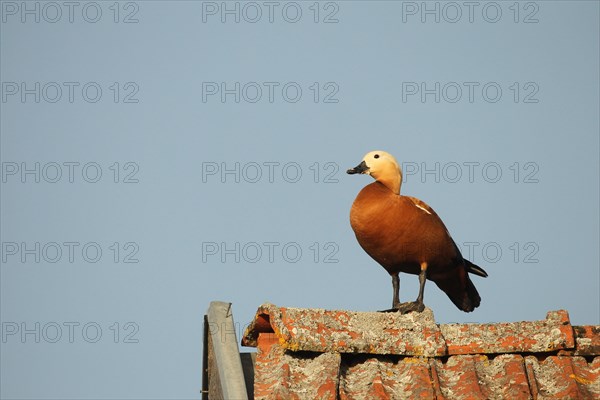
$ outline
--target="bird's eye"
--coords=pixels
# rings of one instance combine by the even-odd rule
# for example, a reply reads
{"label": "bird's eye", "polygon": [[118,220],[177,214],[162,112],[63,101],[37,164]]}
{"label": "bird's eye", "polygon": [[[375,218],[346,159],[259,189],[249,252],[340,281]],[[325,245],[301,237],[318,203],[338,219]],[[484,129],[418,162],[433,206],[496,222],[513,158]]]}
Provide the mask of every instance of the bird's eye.
{"label": "bird's eye", "polygon": [[379,154],[375,154],[374,157],[376,159],[378,159],[380,157]]}

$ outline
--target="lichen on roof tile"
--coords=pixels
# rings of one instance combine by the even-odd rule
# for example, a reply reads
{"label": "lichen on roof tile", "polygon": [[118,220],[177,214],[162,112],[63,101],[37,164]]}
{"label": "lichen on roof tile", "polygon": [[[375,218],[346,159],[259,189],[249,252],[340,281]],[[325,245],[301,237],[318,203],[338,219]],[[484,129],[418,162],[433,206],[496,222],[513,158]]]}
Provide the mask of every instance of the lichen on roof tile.
{"label": "lichen on roof tile", "polygon": [[600,355],[600,326],[593,326],[574,326],[573,328],[575,333],[576,347],[574,354],[577,355],[589,356],[594,355]]}
{"label": "lichen on roof tile", "polygon": [[393,399],[430,398],[453,399],[600,399],[600,326],[571,327],[567,311],[549,311],[545,320],[488,324],[448,324],[436,325],[431,310],[403,315],[396,313],[371,313],[336,310],[282,308],[266,303],[259,308],[255,320],[244,334],[243,345],[258,346],[255,374],[255,396],[259,399]]}
{"label": "lichen on roof tile", "polygon": [[340,361],[340,355],[333,353],[307,353],[300,356],[289,352],[285,350],[269,337],[264,338],[260,337],[255,367],[254,398],[258,400],[277,399],[335,399],[337,391]]}
{"label": "lichen on roof tile", "polygon": [[350,399],[363,399],[367,400],[380,398],[389,399],[435,398],[429,372],[429,364],[427,359],[410,357],[398,359],[393,359],[380,356],[373,356],[359,362],[353,362],[343,363],[340,376],[339,398],[343,400]]}
{"label": "lichen on roof tile", "polygon": [[[260,307],[257,315],[268,314],[272,331],[276,333],[280,339],[282,347],[294,351],[308,351],[375,354],[391,354],[425,356],[446,355],[445,342],[439,328],[435,323],[432,311],[428,309],[421,313],[411,313],[403,315],[398,313],[357,312],[338,310],[332,311],[320,309],[279,308],[269,304]],[[244,335],[243,345],[256,345],[255,340],[256,334],[254,324],[250,324]]]}
{"label": "lichen on roof tile", "polygon": [[549,352],[564,349],[570,349],[574,347],[573,331],[568,321],[568,315],[565,311],[549,312],[546,320],[537,321],[515,322],[488,324],[446,324],[439,326],[447,344],[449,354],[492,354],[530,352]]}
{"label": "lichen on roof tile", "polygon": [[502,355],[490,359],[484,355],[458,355],[449,357],[447,361],[439,359],[431,359],[432,374],[437,397],[449,399],[474,399],[497,400],[505,399],[518,400],[531,398],[526,374],[523,359],[520,355]]}
{"label": "lichen on roof tile", "polygon": [[539,398],[566,399],[575,399],[600,398],[600,359],[596,359],[590,364],[582,357],[550,356],[540,361],[536,356],[526,356],[525,361],[526,365],[535,379],[534,385],[530,385],[535,389],[534,397]]}

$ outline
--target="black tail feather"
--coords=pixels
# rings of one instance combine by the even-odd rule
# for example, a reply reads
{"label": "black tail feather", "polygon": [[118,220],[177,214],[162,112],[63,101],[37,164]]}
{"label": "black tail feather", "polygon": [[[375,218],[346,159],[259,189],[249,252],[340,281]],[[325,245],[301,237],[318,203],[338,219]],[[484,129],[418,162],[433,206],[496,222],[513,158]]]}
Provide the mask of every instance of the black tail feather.
{"label": "black tail feather", "polygon": [[465,259],[464,262],[468,272],[482,277],[486,277],[488,276],[487,272],[480,267],[476,265]]}
{"label": "black tail feather", "polygon": [[463,272],[464,276],[464,280],[459,274],[449,279],[439,280],[434,281],[439,288],[445,292],[453,303],[461,310],[466,312],[470,312],[480,305],[481,299],[474,285],[470,279],[468,274]]}
{"label": "black tail feather", "polygon": [[457,290],[456,286],[452,285],[450,288],[447,282],[435,282],[448,296],[453,303],[461,310],[467,312],[471,312],[480,305],[481,299],[474,285],[466,273],[466,285],[465,290]]}
{"label": "black tail feather", "polygon": [[471,311],[475,308],[477,308],[480,304],[481,299],[474,285],[467,274],[466,276],[467,280],[467,296],[469,300],[468,302],[470,310],[464,310],[467,311]]}

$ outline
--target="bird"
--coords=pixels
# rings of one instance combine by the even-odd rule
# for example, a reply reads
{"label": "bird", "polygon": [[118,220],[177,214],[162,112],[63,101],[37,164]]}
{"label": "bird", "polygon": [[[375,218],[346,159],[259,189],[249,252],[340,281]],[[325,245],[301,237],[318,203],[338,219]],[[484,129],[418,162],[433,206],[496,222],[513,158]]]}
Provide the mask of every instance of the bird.
{"label": "bird", "polygon": [[[422,312],[425,308],[423,299],[426,280],[432,280],[461,311],[470,312],[480,305],[481,298],[468,274],[473,274],[483,277],[489,276],[482,268],[462,257],[461,253],[441,219],[431,207],[417,198],[399,194],[402,183],[402,171],[394,156],[384,151],[371,151],[365,155],[361,162],[355,167],[347,170],[347,174],[367,174],[376,180],[361,190],[352,204],[350,212],[350,223],[358,242],[367,254],[377,262],[391,275],[393,291],[392,308],[384,311],[406,313],[415,311]],[[415,302],[400,303],[399,296],[399,272],[419,275],[419,293]]]}

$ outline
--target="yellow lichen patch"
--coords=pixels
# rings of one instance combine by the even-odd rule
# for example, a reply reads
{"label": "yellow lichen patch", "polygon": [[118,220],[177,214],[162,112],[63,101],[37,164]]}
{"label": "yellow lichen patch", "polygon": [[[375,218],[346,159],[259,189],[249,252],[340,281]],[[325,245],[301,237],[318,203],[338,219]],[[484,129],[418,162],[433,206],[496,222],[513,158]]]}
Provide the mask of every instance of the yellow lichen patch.
{"label": "yellow lichen patch", "polygon": [[424,356],[424,354],[425,350],[424,350],[423,346],[414,346],[412,353],[413,356]]}
{"label": "yellow lichen patch", "polygon": [[300,347],[299,343],[294,341],[290,342],[286,342],[283,338],[280,337],[279,340],[281,347],[287,350],[294,351],[294,352],[299,350],[301,348]]}
{"label": "yellow lichen patch", "polygon": [[281,333],[277,327],[274,327],[274,333],[278,338],[279,343],[283,346],[285,342],[286,341],[284,337]]}
{"label": "yellow lichen patch", "polygon": [[593,382],[589,380],[578,376],[574,374],[571,374],[570,377],[571,378],[578,382],[578,383],[588,385],[592,384]]}

